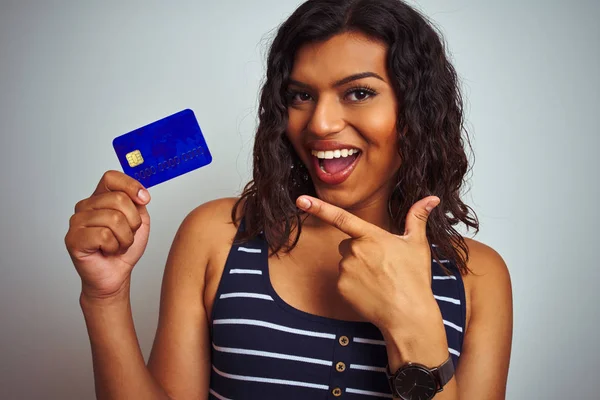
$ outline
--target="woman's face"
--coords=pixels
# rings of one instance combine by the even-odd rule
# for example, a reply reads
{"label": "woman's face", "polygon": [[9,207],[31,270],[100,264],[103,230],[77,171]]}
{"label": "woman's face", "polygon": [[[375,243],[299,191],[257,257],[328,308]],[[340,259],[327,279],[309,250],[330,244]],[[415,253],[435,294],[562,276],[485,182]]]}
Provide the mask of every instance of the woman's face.
{"label": "woman's face", "polygon": [[346,33],[335,36],[324,42],[305,45],[299,49],[296,55],[288,89],[288,118],[287,135],[300,158],[308,168],[318,196],[325,201],[348,209],[361,208],[387,199],[394,184],[393,180],[401,162],[397,149],[397,134],[396,127],[398,103],[387,73],[386,63],[387,47],[383,44],[359,33]]}

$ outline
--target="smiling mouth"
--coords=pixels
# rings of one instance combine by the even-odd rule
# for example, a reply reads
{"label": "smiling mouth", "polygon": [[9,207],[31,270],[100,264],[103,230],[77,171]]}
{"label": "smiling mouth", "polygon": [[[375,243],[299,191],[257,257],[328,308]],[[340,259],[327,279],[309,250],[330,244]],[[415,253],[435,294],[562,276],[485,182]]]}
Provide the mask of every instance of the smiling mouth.
{"label": "smiling mouth", "polygon": [[318,159],[319,167],[322,172],[332,175],[340,172],[348,168],[357,158],[360,152],[358,149],[337,149],[339,150],[327,151],[322,151],[312,150],[312,155]]}
{"label": "smiling mouth", "polygon": [[343,149],[329,150],[325,151],[315,150],[311,151],[314,166],[317,177],[323,182],[331,185],[340,184],[348,178],[354,169],[361,155],[361,151],[354,148],[345,148]]}

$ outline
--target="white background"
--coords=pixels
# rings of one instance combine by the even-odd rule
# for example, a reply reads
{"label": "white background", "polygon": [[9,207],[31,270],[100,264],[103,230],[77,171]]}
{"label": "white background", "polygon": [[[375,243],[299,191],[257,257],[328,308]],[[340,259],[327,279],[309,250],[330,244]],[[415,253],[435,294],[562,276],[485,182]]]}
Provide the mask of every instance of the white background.
{"label": "white background", "polygon": [[[78,302],[80,284],[62,241],[75,203],[90,194],[105,169],[120,169],[111,145],[112,138],[187,107],[194,109],[214,158],[212,165],[151,189],[153,227],[147,252],[134,271],[132,298],[135,320],[143,352],[147,357],[157,324],[160,282],[167,253],[178,225],[191,209],[210,199],[237,194],[250,177],[250,154],[256,122],[257,100],[267,46],[274,30],[298,5],[298,0],[147,2],[0,1],[0,399],[93,399],[92,365],[87,335]],[[597,342],[600,314],[597,309],[600,274],[595,252],[598,226],[599,164],[595,153],[600,146],[598,120],[600,109],[600,1],[541,1],[423,0],[417,5],[443,30],[466,93],[468,126],[473,136],[476,160],[467,199],[481,218],[481,232],[475,238],[494,247],[507,261],[513,280],[515,312],[514,342],[508,389],[508,399],[598,399],[600,354]]]}

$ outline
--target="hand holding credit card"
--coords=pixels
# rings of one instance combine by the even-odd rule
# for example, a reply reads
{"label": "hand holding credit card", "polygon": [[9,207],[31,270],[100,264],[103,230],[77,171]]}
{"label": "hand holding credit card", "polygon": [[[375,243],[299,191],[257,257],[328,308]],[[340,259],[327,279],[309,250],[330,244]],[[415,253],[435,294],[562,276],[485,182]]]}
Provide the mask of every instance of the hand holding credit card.
{"label": "hand holding credit card", "polygon": [[113,140],[113,146],[125,174],[137,180],[148,188],[212,163],[212,157],[192,109],[186,109],[120,136]]}

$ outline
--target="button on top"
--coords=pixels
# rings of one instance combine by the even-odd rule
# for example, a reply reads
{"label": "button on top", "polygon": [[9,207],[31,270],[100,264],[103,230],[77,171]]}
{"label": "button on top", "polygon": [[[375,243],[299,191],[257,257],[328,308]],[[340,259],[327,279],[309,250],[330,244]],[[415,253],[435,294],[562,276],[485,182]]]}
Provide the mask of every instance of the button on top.
{"label": "button on top", "polygon": [[332,394],[336,397],[340,397],[342,394],[342,390],[339,388],[337,387],[332,390]]}
{"label": "button on top", "polygon": [[339,341],[340,345],[345,347],[346,346],[349,344],[349,338],[346,336],[341,336],[339,339]]}
{"label": "button on top", "polygon": [[339,372],[344,372],[346,368],[346,367],[345,363],[341,362],[338,362],[336,365],[336,370]]}

